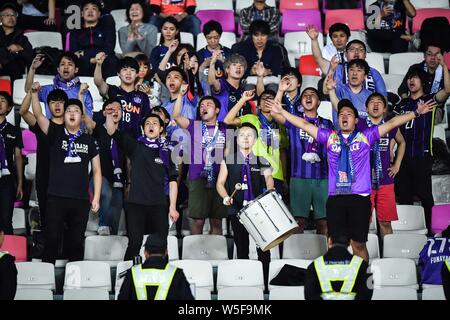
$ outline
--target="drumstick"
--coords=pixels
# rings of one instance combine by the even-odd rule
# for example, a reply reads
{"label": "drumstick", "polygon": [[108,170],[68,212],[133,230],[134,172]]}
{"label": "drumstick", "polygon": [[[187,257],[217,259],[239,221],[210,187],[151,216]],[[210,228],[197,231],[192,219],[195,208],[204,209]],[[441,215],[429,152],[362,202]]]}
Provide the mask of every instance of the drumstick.
{"label": "drumstick", "polygon": [[235,188],[230,197],[230,198],[234,198],[233,197],[237,191],[242,189],[242,184],[240,183],[236,183],[235,186]]}

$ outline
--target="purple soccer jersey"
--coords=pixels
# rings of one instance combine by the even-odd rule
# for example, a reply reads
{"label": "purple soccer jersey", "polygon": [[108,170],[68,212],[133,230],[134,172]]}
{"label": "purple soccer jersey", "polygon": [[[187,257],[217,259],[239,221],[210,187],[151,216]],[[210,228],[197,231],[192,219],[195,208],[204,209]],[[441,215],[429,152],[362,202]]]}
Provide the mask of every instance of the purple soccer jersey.
{"label": "purple soccer jersey", "polygon": [[[372,190],[371,178],[370,155],[371,145],[380,139],[377,125],[357,133],[350,146],[350,150],[353,162],[354,175],[354,181],[351,187],[351,194],[370,194]],[[341,143],[337,131],[328,129],[318,128],[317,141],[325,145],[328,153],[328,175],[329,195],[331,196],[336,194],[336,178],[339,159],[341,151]]]}
{"label": "purple soccer jersey", "polygon": [[[191,138],[190,153],[189,178],[191,181],[201,179],[201,173],[205,166],[205,159],[204,154],[206,153],[205,146],[205,137],[202,133],[202,121],[189,120],[189,125],[187,129],[189,132]],[[226,142],[226,125],[220,121],[216,139],[214,139],[215,143],[215,147],[211,154],[214,161],[213,165],[214,175],[217,178],[220,167],[221,160],[224,159],[224,153]],[[207,126],[210,138],[214,136],[215,125]]]}
{"label": "purple soccer jersey", "polygon": [[[286,121],[285,126],[289,134],[291,161],[291,177],[306,179],[328,179],[327,156],[327,151],[324,145],[319,144],[317,151],[318,155],[322,161],[313,163],[303,160],[302,156],[306,151],[310,137],[306,132]],[[320,128],[333,129],[333,125],[331,121],[320,117],[318,118],[305,118],[311,123],[319,126]],[[296,113],[298,116],[304,118],[303,113]]]}
{"label": "purple soccer jersey", "polygon": [[427,243],[422,250],[419,255],[419,264],[422,270],[420,284],[427,284],[440,285],[442,284],[441,271],[442,265],[445,260],[450,260],[450,238],[438,237],[427,239]]}
{"label": "purple soccer jersey", "polygon": [[[220,89],[221,88],[219,93],[213,93],[212,95],[220,101],[221,108],[218,116],[218,120],[221,121],[225,118],[229,110],[239,101],[244,91],[243,85],[235,89],[225,78],[219,78],[220,85]],[[239,112],[237,116],[239,117],[248,114],[252,114],[252,110],[250,104],[246,103]]]}

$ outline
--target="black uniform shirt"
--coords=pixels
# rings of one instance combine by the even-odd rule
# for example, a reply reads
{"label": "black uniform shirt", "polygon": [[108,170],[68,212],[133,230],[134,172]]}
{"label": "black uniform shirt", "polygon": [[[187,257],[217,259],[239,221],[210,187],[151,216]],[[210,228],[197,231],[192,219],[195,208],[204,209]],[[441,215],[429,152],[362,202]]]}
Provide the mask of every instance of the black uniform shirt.
{"label": "black uniform shirt", "polygon": [[[22,149],[23,147],[22,137],[20,129],[16,127],[9,123],[7,123],[5,128],[1,132],[6,149],[6,155],[8,163],[8,169],[10,172],[12,177],[15,177],[16,173],[14,162],[15,147]],[[4,176],[7,177],[9,176]]]}
{"label": "black uniform shirt", "polygon": [[15,264],[15,257],[8,254],[4,254],[0,259],[0,300],[13,300],[15,296],[16,292],[17,280],[17,270]]}

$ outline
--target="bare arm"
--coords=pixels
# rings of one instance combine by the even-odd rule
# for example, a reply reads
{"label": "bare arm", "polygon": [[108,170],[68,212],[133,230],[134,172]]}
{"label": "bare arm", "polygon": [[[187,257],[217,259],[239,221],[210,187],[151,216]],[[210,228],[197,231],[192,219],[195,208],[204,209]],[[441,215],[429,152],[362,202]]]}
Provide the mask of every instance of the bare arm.
{"label": "bare arm", "polygon": [[402,160],[404,156],[406,148],[406,142],[400,130],[398,130],[395,137],[395,140],[397,144],[397,149],[395,161],[389,169],[388,167],[388,173],[391,178],[395,177],[395,175],[399,172]]}
{"label": "bare arm", "polygon": [[307,33],[311,40],[311,47],[314,58],[316,62],[319,66],[323,74],[327,73],[328,70],[330,66],[330,61],[326,60],[323,56],[320,47],[318,40],[319,33],[315,27],[316,26],[308,26],[307,29]]}
{"label": "bare arm", "polygon": [[220,50],[214,50],[212,56],[210,60],[210,65],[208,75],[208,84],[213,87],[213,92],[216,93],[220,92],[221,88],[221,86],[219,81],[216,77],[216,73],[215,64],[219,56],[222,54]]}
{"label": "bare arm", "polygon": [[264,170],[263,174],[264,174],[265,181],[267,190],[271,190],[275,189],[274,184],[274,180],[272,175],[272,171],[269,167],[268,169]]}
{"label": "bare arm", "polygon": [[55,18],[55,0],[48,0],[48,18],[54,20]]}
{"label": "bare arm", "polygon": [[102,177],[100,160],[100,156],[96,155],[91,161],[93,175],[94,187],[94,194],[91,206],[91,210],[94,212],[97,212],[99,208],[99,203],[102,185]]}
{"label": "bare arm", "polygon": [[172,55],[178,46],[179,43],[178,40],[173,40],[168,49],[168,50],[158,66],[159,70],[164,71],[166,70],[167,63],[168,63]]}
{"label": "bare arm", "polygon": [[176,181],[170,181],[169,184],[169,202],[170,200],[169,209],[169,214],[170,218],[173,222],[177,221],[179,217],[179,213],[176,209],[176,205],[178,192],[178,185]]}
{"label": "bare arm", "polygon": [[188,89],[188,85],[184,83],[181,87],[180,92],[174,105],[173,114],[172,116],[175,121],[181,128],[186,129],[189,125],[189,119],[188,119],[181,114],[183,99],[184,94],[186,93]]}
{"label": "bare arm", "polygon": [[263,80],[266,72],[266,68],[265,70],[264,65],[262,62],[257,62],[256,65],[256,74],[257,78],[256,89],[256,94],[259,96],[263,93],[265,89]]}
{"label": "bare arm", "polygon": [[290,85],[290,82],[289,77],[285,77],[283,78],[282,78],[279,84],[277,93],[275,97],[275,101],[282,102],[282,99],[284,94],[288,89]]}
{"label": "bare arm", "polygon": [[414,17],[416,16],[416,12],[415,7],[411,4],[410,0],[403,0],[403,3],[405,7],[407,15],[410,17]]}
{"label": "bare arm", "polygon": [[30,108],[32,94],[29,90],[23,101],[19,110],[19,113],[26,123],[31,127],[33,127],[36,123],[36,119],[34,115],[30,112],[29,111],[29,106]]}
{"label": "bare arm", "polygon": [[253,98],[255,94],[253,89],[249,91],[245,91],[239,100],[228,113],[224,119],[224,123],[228,125],[239,126],[241,125],[241,121],[239,117],[237,117],[237,115],[240,110],[247,102]]}
{"label": "bare arm", "polygon": [[221,198],[225,199],[225,198],[229,197],[228,193],[225,187],[225,185],[228,175],[228,171],[226,166],[225,161],[221,161],[220,169],[216,184],[217,193],[219,194]]}
{"label": "bare arm", "polygon": [[17,181],[16,198],[17,200],[21,200],[23,196],[23,170],[24,166],[23,163],[23,159],[20,148],[16,147],[14,157],[16,169]]}
{"label": "bare arm", "polygon": [[38,82],[34,82],[31,89],[32,95],[32,110],[38,124],[43,133],[47,135],[50,123],[50,122],[44,114],[43,115],[38,95],[38,93],[40,89],[40,85]]}
{"label": "bare arm", "polygon": [[438,102],[442,103],[446,101],[450,94],[450,76],[447,65],[446,64],[444,59],[441,54],[439,54],[438,59],[443,69],[444,81],[444,88],[436,93],[435,97],[436,97],[437,102]]}
{"label": "bare arm", "polygon": [[30,90],[34,80],[34,76],[37,68],[39,68],[42,64],[45,59],[44,55],[42,54],[38,54],[33,60],[28,72],[25,84],[25,92],[27,92]]}
{"label": "bare arm", "polygon": [[94,72],[94,82],[98,89],[100,94],[103,96],[106,96],[108,91],[109,86],[105,81],[103,78],[102,71],[102,65],[104,62],[106,58],[106,54],[104,52],[100,52],[95,55],[96,64]]}

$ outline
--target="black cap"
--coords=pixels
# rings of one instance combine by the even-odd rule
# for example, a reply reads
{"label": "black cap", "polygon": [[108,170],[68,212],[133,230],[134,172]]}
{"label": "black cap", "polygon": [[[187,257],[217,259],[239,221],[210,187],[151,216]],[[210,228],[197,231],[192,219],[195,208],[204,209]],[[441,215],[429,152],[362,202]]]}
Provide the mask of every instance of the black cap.
{"label": "black cap", "polygon": [[148,236],[144,246],[146,251],[150,253],[154,253],[163,252],[167,249],[167,237],[160,235],[162,234],[154,233],[156,234],[151,234]]}
{"label": "black cap", "polygon": [[0,7],[0,12],[4,11],[6,9],[11,9],[16,12],[18,12],[17,4],[16,6],[15,4],[11,2],[8,2],[4,4]]}
{"label": "black cap", "polygon": [[358,118],[358,111],[354,106],[352,102],[348,99],[344,99],[340,100],[337,107],[338,109],[338,116],[342,108],[347,107],[353,110],[354,114],[355,114],[355,118]]}

